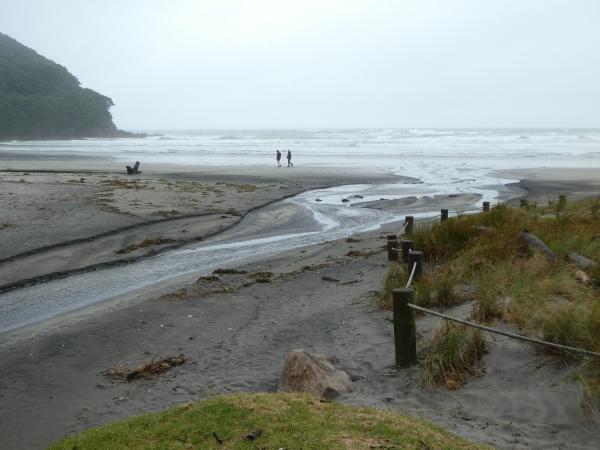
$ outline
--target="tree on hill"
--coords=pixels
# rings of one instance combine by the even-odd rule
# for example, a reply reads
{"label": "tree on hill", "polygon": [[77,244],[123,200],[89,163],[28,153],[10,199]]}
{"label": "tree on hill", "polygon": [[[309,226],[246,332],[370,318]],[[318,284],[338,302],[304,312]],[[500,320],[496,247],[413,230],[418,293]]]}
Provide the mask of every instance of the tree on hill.
{"label": "tree on hill", "polygon": [[111,99],[90,89],[82,88],[78,79],[64,67],[42,56],[8,36],[0,32],[0,139],[42,139],[96,137],[112,137],[122,135],[113,122],[110,107],[114,105]]}

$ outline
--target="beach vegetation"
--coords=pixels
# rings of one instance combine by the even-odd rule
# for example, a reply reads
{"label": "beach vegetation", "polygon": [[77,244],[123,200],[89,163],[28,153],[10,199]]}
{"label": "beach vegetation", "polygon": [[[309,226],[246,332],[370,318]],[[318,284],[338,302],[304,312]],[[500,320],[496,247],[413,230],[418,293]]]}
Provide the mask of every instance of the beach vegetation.
{"label": "beach vegetation", "polygon": [[424,381],[428,384],[437,385],[445,385],[451,389],[458,389],[468,377],[477,374],[476,365],[481,358],[485,348],[485,340],[479,330],[450,322],[443,325],[434,334],[424,351],[424,356],[422,360]]}
{"label": "beach vegetation", "polygon": [[0,139],[34,139],[96,137],[113,137],[121,134],[114,124],[109,110],[113,105],[113,100],[90,89],[82,88],[78,79],[64,67],[38,54],[33,50],[0,32]]}
{"label": "beach vegetation", "polygon": [[405,266],[394,262],[389,267],[386,275],[383,289],[375,294],[375,301],[382,309],[391,310],[392,308],[392,291],[397,288],[404,287],[407,281],[407,272]]}
{"label": "beach vegetation", "polygon": [[80,448],[89,450],[98,449],[182,449],[191,448],[214,449],[254,449],[258,448],[313,449],[343,449],[388,448],[419,449],[427,448],[444,449],[481,449],[489,447],[470,443],[437,426],[421,420],[383,410],[345,406],[334,402],[323,402],[316,398],[300,394],[240,394],[213,397],[196,403],[175,407],[162,412],[134,417],[112,424],[90,429],[52,445],[50,449],[56,450]]}
{"label": "beach vegetation", "polygon": [[[499,320],[518,327],[522,333],[540,337],[548,341],[593,351],[600,352],[600,271],[598,267],[582,270],[567,260],[567,252],[574,252],[600,263],[600,221],[598,217],[598,199],[583,199],[576,201],[572,200],[558,208],[557,204],[525,208],[501,206],[482,214],[463,216],[417,230],[412,236],[416,249],[423,250],[427,263],[423,277],[414,282],[416,300],[420,305],[429,307],[450,306],[466,301],[474,302],[470,319],[481,322]],[[599,394],[600,370],[582,369],[590,364],[579,356],[548,348],[544,351],[555,354],[567,361],[580,364],[587,405],[599,404],[589,399]],[[388,272],[382,294],[386,298],[391,285],[403,286],[407,279],[406,270],[399,267]],[[520,237],[524,229],[535,235],[555,254],[555,259],[530,247]],[[388,301],[383,307],[392,307]],[[441,347],[433,345],[434,350]]]}

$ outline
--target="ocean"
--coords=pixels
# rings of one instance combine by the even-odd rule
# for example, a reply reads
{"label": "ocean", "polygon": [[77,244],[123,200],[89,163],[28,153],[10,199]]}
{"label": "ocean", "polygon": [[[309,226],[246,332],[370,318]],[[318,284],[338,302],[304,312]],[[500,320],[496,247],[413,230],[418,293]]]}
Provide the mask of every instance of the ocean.
{"label": "ocean", "polygon": [[[481,201],[494,201],[499,193],[492,187],[517,180],[503,178],[494,171],[501,169],[520,169],[544,167],[567,167],[600,168],[600,129],[272,129],[260,130],[139,130],[153,135],[144,139],[95,139],[60,141],[0,142],[0,166],[2,153],[15,157],[58,158],[63,156],[90,158],[100,161],[131,164],[138,159],[143,164],[174,165],[189,167],[232,166],[275,166],[275,150],[281,149],[285,166],[285,152],[289,149],[292,153],[294,166],[322,166],[335,168],[352,167],[387,171],[420,179],[422,183],[411,188],[411,195],[443,195],[476,191],[482,196]],[[382,192],[373,192],[370,199],[376,199]]]}
{"label": "ocean", "polygon": [[0,150],[12,153],[58,155],[92,155],[118,161],[128,161],[142,157],[146,163],[191,165],[239,165],[274,164],[275,149],[292,151],[294,160],[299,164],[310,165],[374,167],[400,171],[413,161],[438,160],[467,162],[497,168],[513,167],[518,160],[519,165],[532,166],[600,166],[600,129],[326,129],[261,130],[135,130],[155,135],[144,139],[94,139],[59,141],[28,141],[0,143]]}

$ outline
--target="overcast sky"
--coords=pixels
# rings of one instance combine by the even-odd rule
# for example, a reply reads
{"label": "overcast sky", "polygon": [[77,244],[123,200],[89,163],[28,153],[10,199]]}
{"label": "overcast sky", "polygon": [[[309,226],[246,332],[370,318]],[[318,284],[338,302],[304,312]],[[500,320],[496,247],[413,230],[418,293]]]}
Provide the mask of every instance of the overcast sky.
{"label": "overcast sky", "polygon": [[600,0],[224,0],[0,0],[0,30],[49,58],[67,67],[83,84],[112,98],[116,105],[112,110],[117,126],[127,129],[173,128],[416,127],[600,127]]}

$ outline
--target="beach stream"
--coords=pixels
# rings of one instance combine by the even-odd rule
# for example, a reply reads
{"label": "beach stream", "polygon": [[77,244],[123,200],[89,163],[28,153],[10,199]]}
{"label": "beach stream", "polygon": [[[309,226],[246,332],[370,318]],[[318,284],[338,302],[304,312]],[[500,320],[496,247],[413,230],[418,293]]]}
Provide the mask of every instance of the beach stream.
{"label": "beach stream", "polygon": [[[372,231],[384,224],[402,220],[405,214],[392,213],[372,208],[352,207],[353,204],[384,198],[391,199],[417,195],[440,195],[437,187],[431,184],[409,182],[389,185],[350,185],[309,191],[259,209],[250,213],[234,228],[197,244],[193,244],[127,265],[86,272],[6,292],[0,296],[0,332],[5,332],[136,291],[172,279],[177,279],[187,274],[204,275],[220,267],[229,267],[252,260],[256,260],[296,248],[342,238],[358,233]],[[497,191],[481,189],[480,202],[495,197]],[[421,211],[413,215],[420,217],[429,217],[440,211]]]}

